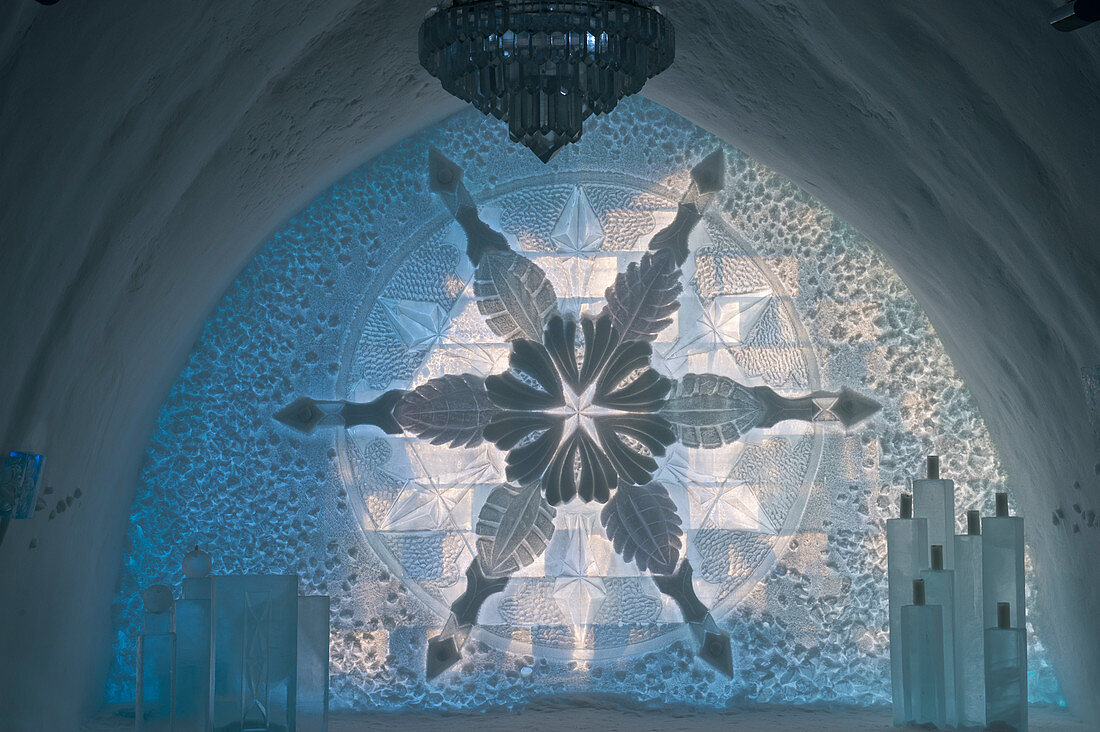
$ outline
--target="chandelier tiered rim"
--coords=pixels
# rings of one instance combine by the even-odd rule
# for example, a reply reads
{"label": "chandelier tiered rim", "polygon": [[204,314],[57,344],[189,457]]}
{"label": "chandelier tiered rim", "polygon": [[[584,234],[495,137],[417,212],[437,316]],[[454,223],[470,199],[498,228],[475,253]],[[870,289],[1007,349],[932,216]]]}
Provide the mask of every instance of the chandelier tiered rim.
{"label": "chandelier tiered rim", "polygon": [[647,80],[668,68],[674,59],[675,37],[672,25],[652,3],[636,0],[446,0],[430,12],[420,28],[420,60],[425,69],[440,80],[445,90],[508,124],[511,139],[527,146],[545,163],[567,144],[580,140],[584,120],[592,115],[610,112],[623,97],[639,92]]}

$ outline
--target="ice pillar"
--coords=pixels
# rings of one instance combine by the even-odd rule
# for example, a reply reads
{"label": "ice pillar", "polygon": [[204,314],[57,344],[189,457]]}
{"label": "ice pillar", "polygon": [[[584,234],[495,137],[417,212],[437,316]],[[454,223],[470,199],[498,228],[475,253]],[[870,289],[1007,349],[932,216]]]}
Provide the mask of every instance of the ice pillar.
{"label": "ice pillar", "polygon": [[903,684],[905,691],[905,723],[930,724],[939,727],[946,726],[946,707],[943,644],[943,614],[941,606],[925,604],[925,592],[923,579],[913,580],[913,604],[904,606],[901,615],[903,642]]}
{"label": "ice pillar", "polygon": [[998,603],[1009,603],[1012,615],[1010,628],[1026,629],[1024,570],[1024,530],[1022,517],[1009,515],[1007,493],[996,493],[996,516],[982,518],[982,545],[984,628],[993,628],[998,626]]}
{"label": "ice pillar", "polygon": [[900,518],[887,519],[887,543],[891,677],[894,723],[905,724],[905,697],[903,689],[901,611],[903,606],[910,602],[912,594],[912,581],[920,576],[920,571],[928,566],[927,519],[913,517],[913,503],[911,494],[904,494],[901,498]]}
{"label": "ice pillar", "polygon": [[296,709],[297,721],[296,732],[323,732],[327,729],[328,713],[329,638],[330,630],[330,604],[328,596],[306,596],[298,599],[297,660],[297,694]]}
{"label": "ice pillar", "polygon": [[945,549],[939,545],[931,545],[931,568],[923,570],[920,575],[924,582],[927,603],[932,606],[939,605],[942,609],[943,666],[945,697],[945,720],[948,725],[954,726],[958,725],[958,694],[955,667],[955,571],[943,569]]}
{"label": "ice pillar", "polygon": [[985,727],[984,611],[983,604],[983,592],[982,541],[979,512],[971,509],[967,514],[967,534],[955,536],[955,669],[959,707],[958,722],[960,727]]}
{"label": "ice pillar", "polygon": [[1012,610],[1010,603],[1001,601],[997,606],[997,624],[985,630],[985,652],[986,714],[988,727],[1016,732],[1026,732],[1028,723],[1027,694],[1027,653],[1025,629],[1011,626]]}
{"label": "ice pillar", "polygon": [[178,642],[176,674],[176,724],[174,732],[207,732],[210,726],[210,672],[212,633],[210,600],[211,588],[209,555],[196,548],[184,558],[183,598],[175,604],[175,629]]}
{"label": "ice pillar", "polygon": [[138,640],[137,655],[137,690],[135,716],[137,732],[172,732],[174,719],[174,693],[176,654],[176,636],[171,630],[173,598],[170,589],[163,585],[153,585],[142,594],[146,611],[144,629]]}
{"label": "ice pillar", "polygon": [[927,460],[927,478],[913,480],[914,515],[919,518],[925,518],[928,523],[928,540],[930,544],[944,546],[944,569],[954,570],[954,540],[955,530],[954,513],[955,489],[953,481],[939,478],[939,456],[929,456]]}

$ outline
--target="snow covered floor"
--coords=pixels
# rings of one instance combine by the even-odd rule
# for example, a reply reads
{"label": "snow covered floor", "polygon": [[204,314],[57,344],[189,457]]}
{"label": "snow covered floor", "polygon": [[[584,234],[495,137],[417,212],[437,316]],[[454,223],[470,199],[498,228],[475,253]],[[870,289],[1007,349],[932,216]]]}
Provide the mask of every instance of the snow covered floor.
{"label": "snow covered floor", "polygon": [[[692,732],[700,730],[726,729],[738,732],[782,732],[786,731],[839,732],[886,732],[893,729],[889,708],[846,710],[783,708],[721,712],[695,712],[687,708],[648,710],[628,708],[606,699],[572,699],[565,702],[540,702],[520,712],[497,711],[485,713],[414,713],[336,714],[330,719],[329,732],[425,732],[445,729],[449,732],[511,732],[527,729],[543,732],[598,730],[602,732]],[[1089,732],[1096,729],[1094,725],[1073,718],[1063,710],[1043,707],[1031,709],[1029,728],[1035,732]],[[133,720],[115,717],[99,719],[82,727],[85,732],[106,732],[133,728]]]}

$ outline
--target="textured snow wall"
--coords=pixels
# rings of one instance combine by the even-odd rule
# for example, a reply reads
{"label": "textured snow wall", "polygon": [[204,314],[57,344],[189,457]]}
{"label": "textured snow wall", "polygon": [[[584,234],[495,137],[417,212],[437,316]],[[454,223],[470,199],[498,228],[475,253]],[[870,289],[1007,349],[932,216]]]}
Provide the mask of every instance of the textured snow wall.
{"label": "textured snow wall", "polygon": [[[937,451],[958,487],[957,516],[970,507],[990,511],[992,491],[1005,489],[1004,477],[981,418],[919,306],[870,243],[802,191],[716,138],[653,103],[636,99],[586,130],[584,140],[544,167],[523,149],[506,143],[499,125],[468,111],[398,145],[331,188],[275,235],[231,287],[198,342],[160,415],[142,470],[114,612],[117,635],[107,700],[133,699],[133,659],[142,587],[157,582],[179,583],[179,560],[194,543],[212,551],[216,572],[299,573],[305,591],[332,595],[332,704],[341,709],[460,708],[518,705],[536,696],[575,692],[611,692],[656,702],[684,701],[717,707],[746,703],[881,703],[888,700],[884,527],[908,478],[920,475],[924,454]],[[724,503],[725,526],[707,526],[690,491],[683,494],[693,556],[702,568],[696,585],[721,607],[721,624],[733,638],[736,675],[729,681],[694,659],[676,623],[641,577],[602,575],[602,599],[580,636],[548,586],[554,570],[521,581],[489,614],[458,669],[429,683],[424,677],[425,641],[443,625],[442,607],[464,583],[461,531],[441,531],[429,522],[477,513],[477,494],[425,505],[414,470],[393,455],[420,455],[369,428],[302,436],[273,421],[272,413],[302,393],[324,399],[367,398],[397,381],[404,388],[423,376],[445,340],[460,346],[461,240],[427,185],[427,149],[434,145],[465,168],[467,183],[488,218],[526,253],[550,254],[559,244],[552,231],[581,189],[599,224],[601,253],[630,251],[676,202],[691,166],[720,144],[726,149],[727,183],[698,243],[689,295],[729,286],[745,295],[734,314],[740,322],[728,365],[741,380],[795,393],[848,386],[881,401],[884,410],[849,433],[825,426],[758,436],[730,459],[735,483],[748,485]],[[1031,634],[1032,700],[1061,704],[1061,696],[1039,639]],[[600,289],[568,269],[572,257],[550,258],[562,290],[573,283],[581,300]]]}

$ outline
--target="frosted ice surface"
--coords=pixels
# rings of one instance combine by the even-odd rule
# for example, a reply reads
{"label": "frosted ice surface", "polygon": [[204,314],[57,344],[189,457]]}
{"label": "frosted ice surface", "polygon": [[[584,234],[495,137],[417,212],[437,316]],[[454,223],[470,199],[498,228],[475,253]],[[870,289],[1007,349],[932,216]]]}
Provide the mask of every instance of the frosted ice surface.
{"label": "frosted ice surface", "polygon": [[[572,692],[605,692],[721,708],[737,702],[879,704],[890,698],[884,528],[908,479],[920,473],[926,453],[944,455],[944,474],[956,480],[959,506],[976,506],[1005,484],[985,426],[920,308],[870,243],[793,185],[727,145],[725,185],[694,232],[681,301],[710,314],[718,335],[685,347],[702,331],[698,319],[678,318],[655,348],[654,367],[673,377],[699,366],[788,396],[846,385],[883,403],[883,411],[848,435],[836,427],[804,423],[753,433],[714,465],[689,465],[676,449],[658,473],[685,520],[685,555],[693,559],[696,593],[716,603],[715,618],[733,640],[739,671],[729,680],[694,659],[694,645],[647,575],[612,556],[585,575],[604,590],[580,647],[574,625],[554,596],[562,565],[549,553],[482,608],[486,625],[472,633],[461,667],[428,683],[424,677],[425,640],[443,628],[449,603],[464,589],[477,513],[502,469],[501,454],[492,446],[441,450],[365,427],[301,436],[271,418],[301,394],[320,399],[353,399],[450,373],[496,374],[506,369],[509,349],[488,331],[467,291],[470,275],[461,229],[426,185],[428,147],[463,163],[465,180],[483,215],[543,268],[579,312],[598,312],[612,275],[642,255],[653,235],[672,220],[694,165],[721,144],[709,134],[645,99],[627,100],[546,167],[509,143],[496,126],[473,112],[458,115],[396,146],[334,185],[273,237],[231,287],[206,326],[157,419],[135,499],[114,613],[117,640],[106,696],[112,703],[133,700],[135,644],[141,620],[140,589],[155,582],[178,583],[181,556],[197,544],[215,552],[215,573],[300,574],[303,593],[332,596],[331,703],[333,709],[476,708],[522,704],[533,697]],[[1031,692],[1036,701],[1061,701],[1039,640],[1030,636]],[[707,510],[691,512],[691,485],[729,487]],[[588,545],[595,552],[606,539],[596,530]],[[394,302],[404,325],[393,327]]]}

